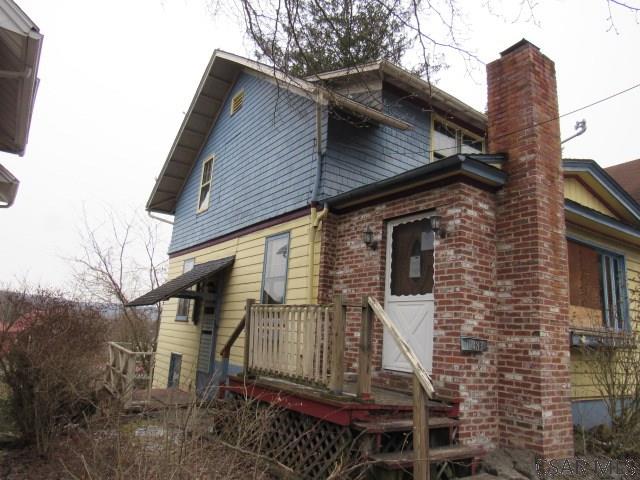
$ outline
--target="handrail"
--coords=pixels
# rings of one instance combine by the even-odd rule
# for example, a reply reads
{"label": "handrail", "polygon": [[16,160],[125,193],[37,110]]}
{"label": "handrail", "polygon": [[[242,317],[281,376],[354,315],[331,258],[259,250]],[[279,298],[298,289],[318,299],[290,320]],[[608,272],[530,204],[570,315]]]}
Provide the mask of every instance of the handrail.
{"label": "handrail", "polygon": [[430,376],[419,360],[413,349],[402,336],[393,322],[381,305],[374,297],[368,296],[368,305],[371,307],[377,318],[379,318],[383,324],[387,329],[404,355],[410,363],[417,378],[427,394],[431,398],[435,392]]}
{"label": "handrail", "polygon": [[[429,480],[430,476],[429,445],[429,420],[428,399],[434,395],[434,389],[429,374],[421,364],[413,349],[403,337],[387,313],[374,297],[363,297],[362,308],[361,344],[360,361],[364,359],[370,361],[372,323],[370,311],[381,321],[413,368],[413,452],[414,456],[413,467],[413,478],[417,480]],[[371,374],[371,365],[360,366],[360,374],[365,376],[365,380],[359,379],[359,385],[365,386],[358,392],[364,397],[370,394]]]}
{"label": "handrail", "polygon": [[133,351],[128,349],[118,342],[109,341],[108,344],[124,352],[125,353],[132,355],[150,355],[156,352],[150,351],[152,352],[143,352]]}
{"label": "handrail", "polygon": [[233,345],[240,335],[245,328],[246,318],[246,312],[234,330],[223,348],[220,352],[221,358],[229,358],[231,349]]}

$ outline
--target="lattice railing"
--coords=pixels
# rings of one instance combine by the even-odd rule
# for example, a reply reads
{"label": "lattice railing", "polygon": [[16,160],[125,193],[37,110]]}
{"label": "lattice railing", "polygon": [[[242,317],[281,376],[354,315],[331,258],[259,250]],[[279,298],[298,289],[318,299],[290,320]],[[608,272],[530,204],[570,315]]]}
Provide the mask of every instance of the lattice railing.
{"label": "lattice railing", "polygon": [[328,386],[331,373],[331,345],[333,306],[329,305],[273,305],[253,304],[251,308],[249,331],[249,344],[248,367],[249,372],[258,374],[289,378],[295,381],[303,381]]}

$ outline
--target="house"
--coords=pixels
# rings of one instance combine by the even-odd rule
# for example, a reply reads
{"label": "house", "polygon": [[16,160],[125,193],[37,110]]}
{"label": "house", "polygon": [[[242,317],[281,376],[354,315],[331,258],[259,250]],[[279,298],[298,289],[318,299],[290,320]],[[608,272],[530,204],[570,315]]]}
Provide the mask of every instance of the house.
{"label": "house", "polygon": [[640,202],[640,159],[635,160],[611,166],[605,169],[608,174],[633,197],[636,201]]}
{"label": "house", "polygon": [[[37,73],[43,37],[38,28],[28,16],[11,0],[0,0],[0,97],[3,107],[0,114],[0,151],[23,156],[25,151],[38,83]],[[0,208],[10,207],[15,200],[19,183],[18,179],[0,164]]]}
{"label": "house", "polygon": [[[228,373],[265,372],[270,379],[230,377],[229,389],[239,385],[262,398],[286,398],[288,408],[348,427],[369,419],[365,410],[401,408],[401,394],[412,390],[413,372],[425,369],[431,376],[436,397],[455,405],[456,442],[486,450],[502,445],[523,447],[547,457],[567,457],[573,454],[573,422],[587,422],[604,409],[577,349],[583,340],[610,334],[623,335],[632,328],[629,292],[636,286],[640,269],[640,205],[593,160],[562,160],[554,64],[534,45],[522,39],[488,65],[488,112],[484,114],[385,60],[305,79],[291,78],[257,62],[219,51],[214,53],[147,204],[147,210],[174,216],[168,283],[132,302],[132,307],[165,300],[158,343],[154,387],[203,388],[225,364],[218,354],[229,357]],[[273,380],[279,375],[326,387],[325,394],[314,396]],[[348,380],[355,381],[360,407],[345,402]],[[338,382],[343,398],[326,400]],[[391,467],[401,461],[376,457]],[[314,321],[298,328],[303,314]],[[371,320],[371,310],[386,323]],[[243,342],[242,327],[252,329]]]}

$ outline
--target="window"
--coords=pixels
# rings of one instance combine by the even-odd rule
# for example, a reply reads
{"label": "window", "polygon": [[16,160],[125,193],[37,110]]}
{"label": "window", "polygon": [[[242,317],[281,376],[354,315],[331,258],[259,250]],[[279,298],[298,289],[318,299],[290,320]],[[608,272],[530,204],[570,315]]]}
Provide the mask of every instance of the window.
{"label": "window", "polygon": [[[178,321],[187,321],[189,317],[190,308],[191,304],[191,300],[182,298],[179,298],[177,312],[175,320]],[[183,266],[183,274],[193,269],[195,265],[195,259],[191,258],[184,261]]]}
{"label": "window", "polygon": [[469,154],[484,152],[484,143],[482,138],[453,124],[436,119],[434,119],[433,124],[432,142],[433,160],[445,158],[458,153]]}
{"label": "window", "polygon": [[245,94],[244,90],[241,90],[233,96],[230,107],[230,115],[232,116],[235,114],[242,108],[244,101]]}
{"label": "window", "polygon": [[285,233],[267,238],[265,244],[265,255],[261,296],[261,303],[268,304],[284,304],[285,298],[289,250],[289,233]]}
{"label": "window", "polygon": [[211,185],[213,165],[214,158],[212,157],[207,159],[203,164],[198,205],[198,212],[202,212],[208,208],[209,204]]}
{"label": "window", "polygon": [[172,352],[170,358],[168,379],[167,388],[178,388],[180,380],[182,358],[182,354]]}
{"label": "window", "polygon": [[433,293],[434,263],[434,236],[427,218],[393,226],[392,235],[390,293],[395,296],[408,295],[421,295]]}
{"label": "window", "polygon": [[613,253],[570,240],[568,244],[570,284],[570,310],[572,326],[587,328],[607,328],[615,330],[626,330],[629,326],[627,315],[627,301],[625,275],[624,257]]}

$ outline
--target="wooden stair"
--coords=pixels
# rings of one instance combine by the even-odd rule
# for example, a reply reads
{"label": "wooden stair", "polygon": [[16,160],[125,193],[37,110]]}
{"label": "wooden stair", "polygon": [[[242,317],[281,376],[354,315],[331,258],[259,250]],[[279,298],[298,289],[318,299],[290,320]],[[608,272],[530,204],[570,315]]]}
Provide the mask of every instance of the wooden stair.
{"label": "wooden stair", "polygon": [[[414,465],[413,436],[414,423],[412,416],[402,415],[377,415],[353,422],[350,427],[371,439],[368,459],[373,466],[373,479],[409,479]],[[429,461],[431,465],[431,479],[442,480],[452,478],[465,478],[471,480],[491,480],[491,476],[475,475],[484,452],[481,447],[458,444],[458,435],[459,420],[447,415],[447,408],[433,408],[429,405],[428,427],[429,431]]]}
{"label": "wooden stair", "polygon": [[[461,460],[473,459],[481,456],[483,452],[481,448],[462,445],[451,445],[441,447],[431,448],[429,452],[429,459],[431,463],[437,464]],[[395,452],[371,454],[369,459],[374,463],[387,469],[410,469],[413,465],[414,455],[414,451],[405,451],[401,452]]]}

